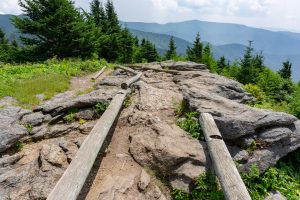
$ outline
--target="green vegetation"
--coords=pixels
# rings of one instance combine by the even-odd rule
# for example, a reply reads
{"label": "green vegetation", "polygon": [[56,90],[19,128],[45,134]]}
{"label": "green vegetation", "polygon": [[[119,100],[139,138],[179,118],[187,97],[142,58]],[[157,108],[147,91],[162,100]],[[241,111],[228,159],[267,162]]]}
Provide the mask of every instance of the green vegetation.
{"label": "green vegetation", "polygon": [[174,41],[174,37],[173,36],[170,38],[169,45],[169,49],[166,51],[165,56],[164,56],[166,60],[174,59],[174,58],[178,57],[176,50],[176,46]]}
{"label": "green vegetation", "polygon": [[57,93],[66,91],[68,89],[70,80],[72,76],[77,76],[89,72],[96,71],[108,64],[103,60],[100,61],[92,60],[83,61],[78,59],[74,59],[64,60],[60,61],[56,59],[52,59],[46,61],[42,63],[17,65],[7,64],[0,68],[0,98],[7,96],[11,96],[15,98],[19,101],[21,106],[28,108],[32,108],[40,103],[40,100],[35,96],[38,94],[44,94],[46,99],[50,98]]}
{"label": "green vegetation", "polygon": [[202,57],[203,51],[202,53],[203,47],[203,45],[200,40],[200,35],[201,34],[197,33],[195,40],[193,44],[193,47],[188,47],[186,51],[187,59],[194,62],[201,63],[202,61]]}
{"label": "green vegetation", "polygon": [[15,149],[18,151],[22,151],[23,147],[24,147],[24,143],[20,141],[17,141],[15,145]]}
{"label": "green vegetation", "polygon": [[181,128],[190,134],[193,138],[197,139],[204,140],[204,137],[202,132],[201,127],[198,121],[198,115],[200,115],[196,112],[188,112],[190,113],[185,113],[185,114],[184,118],[182,118],[178,119],[176,124]]}
{"label": "green vegetation", "polygon": [[286,157],[280,160],[275,167],[271,167],[264,173],[261,176],[258,169],[254,164],[251,168],[250,172],[242,174],[243,181],[244,181],[252,198],[256,200],[263,200],[268,192],[274,191],[278,191],[284,195],[287,199],[292,200],[298,200],[300,197],[300,171],[299,167],[300,163],[300,150],[297,150]]}
{"label": "green vegetation", "polygon": [[63,118],[65,119],[67,123],[73,123],[71,122],[75,121],[76,113],[74,112],[68,112],[70,113]]}
{"label": "green vegetation", "polygon": [[100,117],[106,110],[109,105],[109,103],[107,102],[100,102],[96,104],[94,108],[94,112],[97,117]]}
{"label": "green vegetation", "polygon": [[195,181],[195,187],[191,194],[188,194],[180,190],[176,189],[173,190],[172,195],[174,200],[223,200],[224,198],[223,192],[222,192],[217,180],[215,176],[210,173],[204,173],[199,176]]}
{"label": "green vegetation", "polygon": [[79,120],[79,124],[82,125],[84,125],[87,121],[83,119],[80,118]]}
{"label": "green vegetation", "polygon": [[29,133],[31,133],[33,129],[33,125],[31,124],[26,124],[25,127]]}

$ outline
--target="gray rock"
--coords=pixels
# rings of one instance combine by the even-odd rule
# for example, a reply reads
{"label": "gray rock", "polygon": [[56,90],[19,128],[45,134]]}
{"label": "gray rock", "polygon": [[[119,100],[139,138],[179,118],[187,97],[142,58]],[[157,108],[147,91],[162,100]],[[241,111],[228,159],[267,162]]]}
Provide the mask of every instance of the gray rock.
{"label": "gray rock", "polygon": [[292,134],[292,130],[288,128],[284,127],[276,127],[274,128],[270,128],[262,131],[258,134],[258,138],[262,140],[267,143],[272,143],[288,138],[290,138],[291,134]]}
{"label": "gray rock", "polygon": [[281,193],[277,191],[272,191],[274,192],[270,192],[270,194],[264,199],[267,200],[286,200],[286,199]]}
{"label": "gray rock", "polygon": [[40,112],[36,112],[26,115],[23,116],[21,122],[24,124],[30,124],[34,126],[40,125],[42,122],[43,124],[43,122],[46,117],[45,115],[44,115]]}
{"label": "gray rock", "polygon": [[189,190],[195,178],[211,165],[208,157],[205,153],[206,145],[189,137],[185,132],[175,125],[171,126],[160,122],[161,123],[154,124],[152,129],[150,128],[145,132],[134,134],[131,137],[130,152],[136,161],[143,166],[158,172],[164,176],[172,178],[171,182],[173,186],[188,191]]}
{"label": "gray rock", "polygon": [[60,95],[55,96],[55,97],[33,111],[41,111],[44,113],[51,113],[52,116],[55,116],[63,112],[65,112],[71,109],[72,108],[78,108],[80,109],[93,107],[95,105],[100,102],[105,102],[110,101],[119,90],[118,88],[113,89],[113,88],[109,89],[101,88],[90,93],[81,95],[76,97],[72,94],[68,93],[63,93],[66,94],[65,96],[60,94]]}
{"label": "gray rock", "polygon": [[143,191],[146,190],[146,189],[150,182],[150,177],[147,172],[143,169],[141,170],[140,179],[138,183],[138,188]]}
{"label": "gray rock", "polygon": [[121,86],[121,85],[124,81],[128,80],[128,77],[130,76],[124,75],[121,75],[117,76],[110,76],[106,77],[96,85],[96,88],[99,89],[104,86]]}
{"label": "gray rock", "polygon": [[19,120],[22,116],[31,111],[24,110],[20,108],[14,107],[7,107],[7,108],[0,110],[0,152],[4,152],[5,151],[11,147],[18,141],[27,135],[28,135],[28,132],[25,127],[19,124]]}
{"label": "gray rock", "polygon": [[95,115],[94,111],[90,109],[83,109],[76,113],[76,117],[77,119],[92,120],[94,119],[94,115]]}

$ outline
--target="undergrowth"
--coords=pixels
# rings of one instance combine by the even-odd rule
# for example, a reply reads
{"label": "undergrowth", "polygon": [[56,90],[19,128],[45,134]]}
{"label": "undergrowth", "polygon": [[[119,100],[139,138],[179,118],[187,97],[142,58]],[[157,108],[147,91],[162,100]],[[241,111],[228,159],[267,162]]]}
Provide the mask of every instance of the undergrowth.
{"label": "undergrowth", "polygon": [[224,198],[223,192],[222,192],[217,180],[215,176],[210,173],[204,173],[200,175],[200,176],[196,178],[195,183],[195,187],[193,191],[189,194],[177,189],[173,189],[172,196],[174,200],[223,200]]}
{"label": "undergrowth", "polygon": [[94,107],[94,112],[97,117],[103,116],[102,115],[106,110],[109,105],[109,103],[107,102],[101,102],[97,103]]}
{"label": "undergrowth", "polygon": [[69,87],[71,77],[82,75],[86,73],[96,71],[100,69],[104,66],[108,66],[107,62],[103,60],[91,60],[83,61],[79,59],[58,60],[54,58],[42,63],[32,63],[16,65],[7,64],[0,68],[0,99],[8,95],[17,99],[22,107],[28,108],[32,108],[40,103],[40,100],[35,96],[38,94],[44,94],[47,100],[57,93],[66,91]]}
{"label": "undergrowth", "polygon": [[300,148],[298,150],[290,154],[286,157],[282,159],[277,163],[275,167],[270,167],[267,171],[260,175],[259,171],[256,165],[253,165],[249,173],[243,173],[242,176],[244,182],[247,187],[252,199],[257,200],[263,200],[267,196],[268,192],[274,191],[278,191],[282,194],[289,200],[299,200],[300,198]]}
{"label": "undergrowth", "polygon": [[193,138],[201,140],[204,140],[204,136],[200,125],[198,121],[198,115],[200,115],[196,112],[187,112],[189,113],[185,113],[184,117],[177,120],[176,124],[181,128],[190,134]]}

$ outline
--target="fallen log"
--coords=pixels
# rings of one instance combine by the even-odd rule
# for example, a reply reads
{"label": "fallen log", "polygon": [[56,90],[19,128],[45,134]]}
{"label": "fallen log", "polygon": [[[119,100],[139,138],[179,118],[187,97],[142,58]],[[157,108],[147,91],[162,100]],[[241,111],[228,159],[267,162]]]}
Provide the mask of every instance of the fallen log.
{"label": "fallen log", "polygon": [[65,172],[49,195],[47,200],[76,200],[88,176],[98,154],[102,146],[104,141],[117,117],[121,109],[127,93],[126,91],[122,90],[115,96],[108,107],[104,113],[98,121],[84,142],[81,146],[76,155]]}
{"label": "fallen log", "polygon": [[211,159],[213,163],[216,174],[221,184],[222,189],[227,200],[251,200],[251,198],[244,183],[243,182],[238,171],[226,146],[225,142],[224,142],[217,126],[211,114],[205,113],[201,113],[199,120],[201,124],[208,147],[210,154]]}
{"label": "fallen log", "polygon": [[103,67],[93,78],[92,76],[92,80],[95,80],[105,71],[106,67],[107,66]]}
{"label": "fallen log", "polygon": [[126,81],[121,84],[121,88],[126,90],[127,89],[131,86],[130,85],[137,81],[141,78],[142,74],[143,73],[139,73],[137,74],[133,77]]}
{"label": "fallen log", "polygon": [[180,72],[175,70],[159,69],[151,67],[142,66],[134,65],[127,65],[127,67],[134,68],[141,70],[146,70],[144,71],[151,70],[159,72],[163,72],[168,73],[175,75],[181,74],[180,73]]}
{"label": "fallen log", "polygon": [[121,66],[117,66],[116,68],[118,68],[133,74],[136,75],[139,73],[134,70],[130,68]]}

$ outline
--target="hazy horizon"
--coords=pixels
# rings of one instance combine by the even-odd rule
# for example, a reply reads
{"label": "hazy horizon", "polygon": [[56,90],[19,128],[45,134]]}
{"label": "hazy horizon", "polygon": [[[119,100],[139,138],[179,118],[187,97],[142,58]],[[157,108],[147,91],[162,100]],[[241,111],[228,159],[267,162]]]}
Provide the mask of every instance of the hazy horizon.
{"label": "hazy horizon", "polygon": [[[132,22],[161,23],[159,24],[196,20],[213,22],[239,24],[257,28],[260,28],[275,31],[281,31],[300,32],[300,13],[297,11],[300,6],[300,1],[294,0],[289,0],[289,3],[281,2],[275,2],[271,0],[186,0],[125,0],[113,0],[117,12],[121,21]],[[18,5],[18,0],[0,0],[0,14],[22,14],[21,8]],[[82,0],[74,0],[76,6],[88,10],[90,1]],[[106,2],[106,0],[102,0],[102,2]]]}

